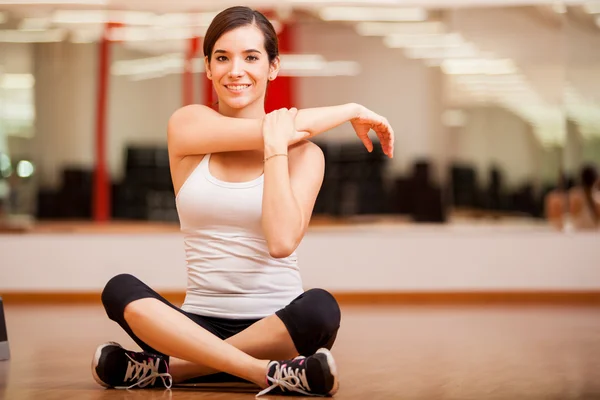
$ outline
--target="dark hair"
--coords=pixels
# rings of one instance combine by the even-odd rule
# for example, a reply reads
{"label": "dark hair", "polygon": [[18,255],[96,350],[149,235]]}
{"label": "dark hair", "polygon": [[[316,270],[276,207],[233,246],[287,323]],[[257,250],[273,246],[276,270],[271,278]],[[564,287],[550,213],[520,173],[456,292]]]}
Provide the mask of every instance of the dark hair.
{"label": "dark hair", "polygon": [[583,166],[580,173],[580,177],[582,186],[587,187],[592,187],[595,183],[598,178],[598,174],[596,168],[592,165],[587,165]]}
{"label": "dark hair", "polygon": [[279,55],[277,34],[273,26],[267,18],[261,13],[248,7],[240,6],[234,6],[226,9],[217,14],[209,26],[204,39],[203,46],[204,55],[208,57],[210,63],[212,54],[216,41],[224,34],[239,27],[251,25],[255,25],[262,31],[264,38],[264,46],[270,62],[272,62]]}
{"label": "dark hair", "polygon": [[580,175],[580,182],[583,189],[587,205],[591,212],[594,218],[596,225],[600,224],[600,215],[599,215],[593,199],[592,191],[593,187],[596,182],[598,178],[598,173],[596,169],[593,165],[584,165],[581,170]]}

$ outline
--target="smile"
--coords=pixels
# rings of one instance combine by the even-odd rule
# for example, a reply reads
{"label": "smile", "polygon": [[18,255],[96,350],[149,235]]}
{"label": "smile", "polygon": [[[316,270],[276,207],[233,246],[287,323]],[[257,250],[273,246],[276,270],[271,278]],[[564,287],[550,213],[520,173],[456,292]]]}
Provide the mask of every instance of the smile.
{"label": "smile", "polygon": [[225,87],[231,91],[236,92],[240,92],[247,89],[252,85],[248,84],[238,84],[236,85],[225,85]]}

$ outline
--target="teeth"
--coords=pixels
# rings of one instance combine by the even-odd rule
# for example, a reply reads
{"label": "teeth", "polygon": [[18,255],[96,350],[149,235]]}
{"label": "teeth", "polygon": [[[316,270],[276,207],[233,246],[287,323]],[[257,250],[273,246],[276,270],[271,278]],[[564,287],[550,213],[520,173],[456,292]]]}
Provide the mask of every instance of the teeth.
{"label": "teeth", "polygon": [[242,90],[249,87],[251,85],[230,85],[227,87],[233,90]]}

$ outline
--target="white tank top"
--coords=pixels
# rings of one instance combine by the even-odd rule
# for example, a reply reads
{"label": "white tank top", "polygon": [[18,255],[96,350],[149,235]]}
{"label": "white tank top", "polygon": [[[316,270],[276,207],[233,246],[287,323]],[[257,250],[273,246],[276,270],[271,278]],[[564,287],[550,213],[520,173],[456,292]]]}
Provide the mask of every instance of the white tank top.
{"label": "white tank top", "polygon": [[209,170],[210,154],[207,154],[181,187],[176,198],[177,209],[184,238],[188,277],[186,297],[182,309],[187,312],[206,316],[237,319],[250,319],[266,317],[288,304],[303,292],[302,283],[295,252],[286,258],[276,259],[270,256],[261,225],[262,201],[264,179],[263,175],[251,181],[239,183],[224,182],[212,176]]}

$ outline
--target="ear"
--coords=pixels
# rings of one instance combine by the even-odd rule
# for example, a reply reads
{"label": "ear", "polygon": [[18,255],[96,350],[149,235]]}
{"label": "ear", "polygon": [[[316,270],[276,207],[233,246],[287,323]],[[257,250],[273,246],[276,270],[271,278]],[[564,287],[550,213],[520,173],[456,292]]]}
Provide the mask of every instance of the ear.
{"label": "ear", "polygon": [[269,79],[270,81],[274,80],[277,76],[279,72],[280,68],[280,57],[278,56],[270,63],[269,72]]}
{"label": "ear", "polygon": [[212,76],[210,70],[210,64],[208,60],[208,56],[205,56],[204,59],[205,69],[206,75],[209,80],[212,80]]}

